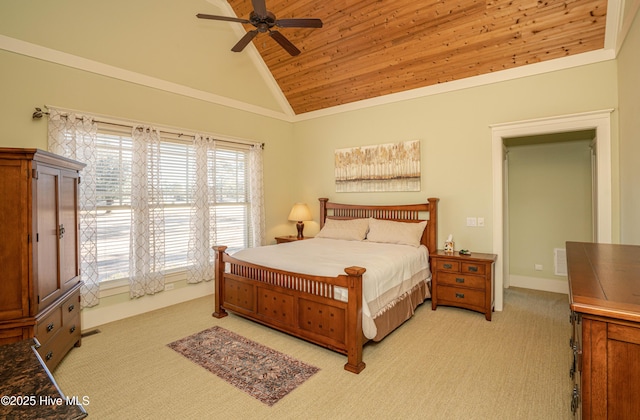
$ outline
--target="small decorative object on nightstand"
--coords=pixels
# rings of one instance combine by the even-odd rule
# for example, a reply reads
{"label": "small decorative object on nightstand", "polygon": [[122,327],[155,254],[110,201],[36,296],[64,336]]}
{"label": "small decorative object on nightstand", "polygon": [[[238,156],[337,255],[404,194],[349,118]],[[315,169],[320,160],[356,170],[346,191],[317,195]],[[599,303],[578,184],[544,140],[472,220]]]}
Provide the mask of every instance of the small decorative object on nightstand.
{"label": "small decorative object on nightstand", "polygon": [[313,237],[307,237],[299,238],[295,235],[288,235],[286,236],[281,236],[275,237],[276,243],[279,244],[283,243],[292,242],[300,240],[310,239]]}
{"label": "small decorative object on nightstand", "polygon": [[490,322],[494,304],[493,273],[493,267],[497,258],[495,254],[471,253],[464,255],[457,255],[440,250],[431,255],[432,277],[432,310],[436,309],[438,305],[453,306],[464,308],[483,313],[486,319]]}
{"label": "small decorative object on nightstand", "polygon": [[302,203],[296,203],[293,207],[289,215],[288,220],[293,221],[297,221],[297,232],[298,230],[297,238],[300,239],[304,238],[303,233],[304,225],[303,221],[307,221],[312,220],[311,212],[306,204]]}

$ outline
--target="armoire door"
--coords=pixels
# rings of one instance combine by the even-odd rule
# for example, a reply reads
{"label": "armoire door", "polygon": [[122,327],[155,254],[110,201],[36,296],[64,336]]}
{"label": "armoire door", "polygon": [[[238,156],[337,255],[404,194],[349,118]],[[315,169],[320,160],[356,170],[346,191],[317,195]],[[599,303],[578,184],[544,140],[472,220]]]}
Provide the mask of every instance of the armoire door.
{"label": "armoire door", "polygon": [[30,244],[32,239],[29,234],[29,198],[28,193],[31,180],[25,161],[10,159],[0,159],[0,266],[3,270],[0,274],[0,321],[11,320],[29,316],[29,266],[30,260],[29,256]]}
{"label": "armoire door", "polygon": [[72,288],[79,280],[80,270],[79,247],[79,214],[78,205],[79,187],[78,183],[79,177],[78,172],[62,170],[60,174],[59,217],[60,265],[60,278],[62,293],[64,293]]}
{"label": "armoire door", "polygon": [[36,239],[34,246],[35,270],[34,281],[36,286],[38,313],[62,295],[58,261],[60,225],[58,217],[58,203],[60,170],[43,165],[37,165],[34,182],[35,195],[34,212]]}

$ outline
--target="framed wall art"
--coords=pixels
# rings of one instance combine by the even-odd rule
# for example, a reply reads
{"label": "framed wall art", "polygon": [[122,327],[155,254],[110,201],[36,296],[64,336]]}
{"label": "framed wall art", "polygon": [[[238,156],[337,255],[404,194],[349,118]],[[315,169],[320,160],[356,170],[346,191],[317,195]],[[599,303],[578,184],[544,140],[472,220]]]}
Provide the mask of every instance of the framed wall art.
{"label": "framed wall art", "polygon": [[340,149],[335,150],[335,176],[336,192],[372,192],[395,191],[421,191],[421,177],[420,144],[418,140],[404,142]]}

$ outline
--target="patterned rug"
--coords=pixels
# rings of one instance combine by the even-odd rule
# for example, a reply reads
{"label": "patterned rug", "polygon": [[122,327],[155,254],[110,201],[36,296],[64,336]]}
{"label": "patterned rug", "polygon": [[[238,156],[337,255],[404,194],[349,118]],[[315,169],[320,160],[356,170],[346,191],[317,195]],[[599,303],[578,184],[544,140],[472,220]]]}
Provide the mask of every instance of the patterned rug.
{"label": "patterned rug", "polygon": [[320,369],[314,367],[222,328],[217,326],[168,344],[169,347],[243,391],[264,403],[271,406],[295,389]]}

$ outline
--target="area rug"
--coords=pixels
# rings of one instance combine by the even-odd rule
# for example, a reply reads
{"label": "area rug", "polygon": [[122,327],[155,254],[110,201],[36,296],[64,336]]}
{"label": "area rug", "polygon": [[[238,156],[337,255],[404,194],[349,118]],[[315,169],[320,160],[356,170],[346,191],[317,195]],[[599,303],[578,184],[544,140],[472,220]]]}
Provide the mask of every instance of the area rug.
{"label": "area rug", "polygon": [[215,374],[222,379],[266,404],[272,406],[316,373],[319,369],[220,327],[216,326],[168,344],[168,346],[188,359]]}

